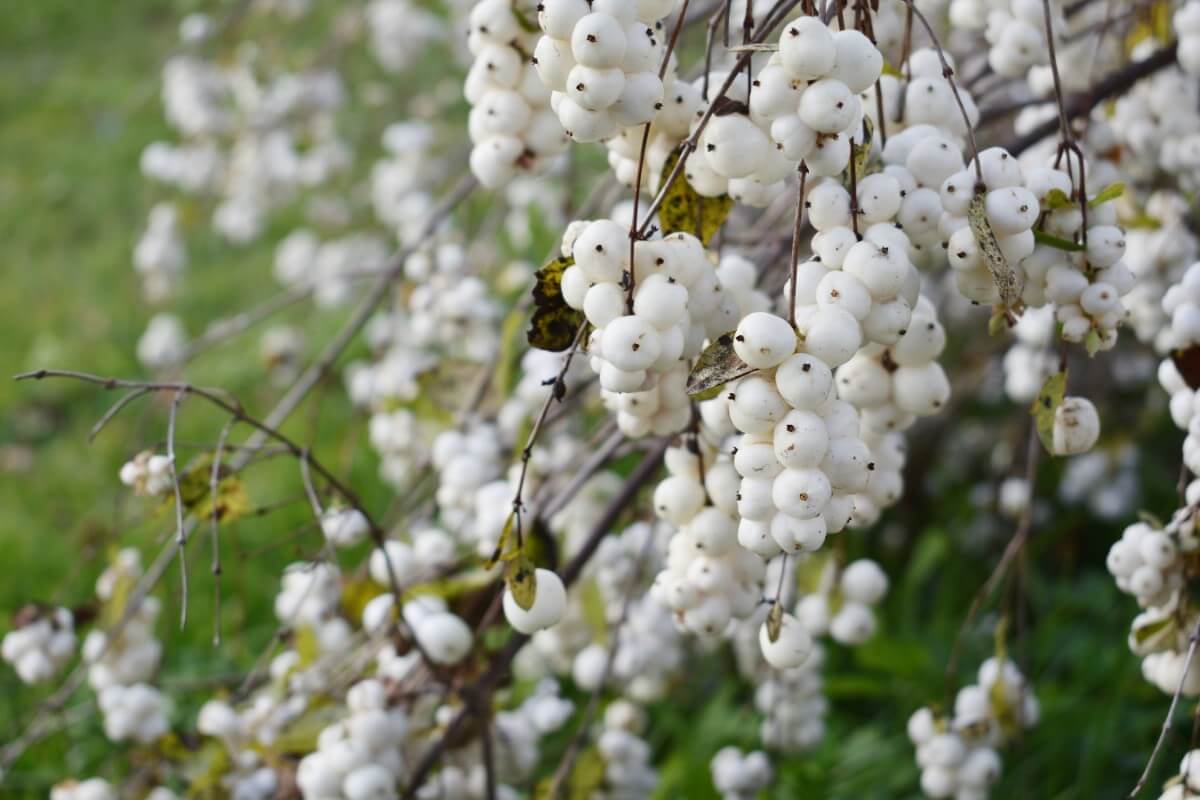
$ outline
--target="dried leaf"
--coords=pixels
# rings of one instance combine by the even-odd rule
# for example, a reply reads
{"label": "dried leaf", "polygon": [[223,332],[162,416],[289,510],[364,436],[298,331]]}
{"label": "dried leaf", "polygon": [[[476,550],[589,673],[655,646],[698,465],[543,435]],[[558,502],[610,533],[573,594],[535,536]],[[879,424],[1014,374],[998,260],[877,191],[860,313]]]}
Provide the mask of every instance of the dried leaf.
{"label": "dried leaf", "polygon": [[702,351],[688,377],[687,394],[695,400],[704,400],[716,396],[724,384],[749,374],[754,370],[738,357],[733,347],[733,331],[720,336]]}
{"label": "dried leaf", "polygon": [[1017,305],[1021,291],[1015,271],[1011,268],[1001,250],[995,233],[986,215],[985,199],[987,193],[981,188],[977,188],[972,197],[968,210],[968,222],[997,288],[1001,300],[1005,307],[1011,308]]}
{"label": "dried leaf", "polygon": [[536,598],[536,575],[534,563],[525,554],[520,554],[514,559],[508,562],[505,572],[505,582],[518,606],[526,610],[531,608]]}
{"label": "dried leaf", "polygon": [[1117,181],[1105,187],[1088,201],[1089,207],[1094,207],[1119,198],[1125,193],[1125,186],[1124,182]]}
{"label": "dried leaf", "polygon": [[1081,244],[1057,237],[1034,228],[1033,234],[1036,242],[1056,249],[1071,252],[1080,252],[1087,249]]}
{"label": "dried leaf", "polygon": [[189,462],[179,475],[180,494],[185,509],[201,520],[207,521],[213,517],[215,503],[217,519],[222,522],[231,522],[245,515],[250,509],[250,503],[244,484],[238,476],[227,473],[223,466],[220,471],[216,500],[211,497],[212,466],[215,458],[214,453],[203,453]]}
{"label": "dried leaf", "polygon": [[1200,346],[1194,345],[1187,348],[1176,349],[1171,352],[1171,358],[1177,370],[1190,389],[1200,389]]}
{"label": "dried leaf", "polygon": [[1053,431],[1055,415],[1064,398],[1067,382],[1067,371],[1063,370],[1047,378],[1039,392],[1030,410],[1034,418],[1038,436],[1042,444],[1048,453],[1053,453]]}
{"label": "dried leaf", "polygon": [[783,608],[782,603],[777,600],[772,606],[768,614],[766,621],[767,632],[769,641],[773,643],[778,640],[781,631],[783,620]]}
{"label": "dried leaf", "polygon": [[560,352],[569,348],[574,340],[579,327],[585,320],[583,313],[570,307],[562,296],[561,283],[563,274],[567,268],[573,265],[573,259],[561,257],[549,262],[535,273],[536,283],[532,293],[534,306],[527,338],[530,346],[549,351]]}
{"label": "dried leaf", "polygon": [[[665,193],[659,213],[659,221],[664,235],[681,231],[696,235],[706,247],[729,215],[734,203],[733,199],[726,194],[710,198],[699,195],[687,181],[685,174],[680,174]],[[667,159],[662,169],[663,182],[669,177],[679,160],[681,151],[677,149]]]}

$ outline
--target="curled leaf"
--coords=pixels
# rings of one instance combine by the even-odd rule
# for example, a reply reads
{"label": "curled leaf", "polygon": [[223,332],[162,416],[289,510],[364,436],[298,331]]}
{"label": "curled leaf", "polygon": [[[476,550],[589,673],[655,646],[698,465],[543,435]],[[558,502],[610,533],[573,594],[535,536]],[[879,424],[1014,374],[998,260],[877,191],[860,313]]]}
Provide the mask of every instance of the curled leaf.
{"label": "curled leaf", "polygon": [[536,348],[557,352],[564,351],[570,347],[580,326],[586,321],[583,313],[570,307],[562,296],[561,283],[563,274],[567,268],[573,265],[573,259],[560,257],[549,262],[535,273],[536,282],[532,292],[534,307],[527,339],[530,345]]}
{"label": "curled leaf", "polygon": [[[688,183],[685,174],[680,174],[667,190],[659,211],[659,221],[664,235],[681,231],[696,235],[706,247],[730,213],[734,203],[733,199],[726,194],[715,197],[703,197]],[[677,149],[667,159],[662,169],[663,181],[667,179],[673,171],[681,155],[681,150]]]}
{"label": "curled leaf", "polygon": [[1055,373],[1046,379],[1035,400],[1031,409],[1039,439],[1047,452],[1053,453],[1053,430],[1056,411],[1063,401],[1065,394],[1067,382],[1066,370]]}
{"label": "curled leaf", "polygon": [[986,192],[978,186],[973,195],[968,208],[968,223],[990,272],[1004,306],[1010,308],[1016,306],[1020,298],[1021,291],[1015,270],[1009,265],[1001,249],[996,235],[986,215]]}
{"label": "curled leaf", "polygon": [[777,601],[773,603],[766,620],[767,633],[769,641],[773,643],[777,641],[781,632],[783,617],[783,607],[781,602]]}
{"label": "curled leaf", "polygon": [[710,399],[716,395],[724,384],[749,374],[754,370],[738,357],[733,347],[733,332],[728,332],[719,337],[702,351],[688,377],[686,390],[689,396],[696,400]]}
{"label": "curled leaf", "polygon": [[1069,195],[1060,189],[1055,188],[1050,190],[1040,204],[1043,210],[1060,210],[1072,207],[1074,204]]}
{"label": "curled leaf", "polygon": [[515,512],[510,512],[499,537],[495,548],[492,554],[485,563],[485,569],[490,570],[495,567],[498,562],[511,560],[516,554],[516,548],[509,548],[509,541],[512,536],[516,519]]}

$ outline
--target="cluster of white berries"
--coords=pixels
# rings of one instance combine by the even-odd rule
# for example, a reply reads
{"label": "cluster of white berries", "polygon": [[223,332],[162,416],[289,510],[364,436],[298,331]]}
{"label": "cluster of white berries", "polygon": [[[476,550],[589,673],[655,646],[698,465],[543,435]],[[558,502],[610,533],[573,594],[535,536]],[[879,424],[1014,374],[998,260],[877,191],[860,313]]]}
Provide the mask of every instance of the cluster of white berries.
{"label": "cluster of white berries", "polygon": [[911,716],[907,726],[908,736],[916,748],[916,761],[921,770],[920,786],[928,798],[953,798],[957,800],[986,800],[992,786],[1000,776],[1002,765],[997,749],[1021,730],[1036,725],[1040,714],[1039,706],[1023,675],[1009,659],[990,658],[980,666],[976,683],[961,688],[956,697],[952,716],[940,717],[928,707],[920,709]]}
{"label": "cluster of white berries", "polygon": [[[997,74],[1008,77],[1019,78],[1025,76],[1033,67],[1049,63],[1049,44],[1046,36],[1043,3],[1032,0],[1013,0],[1001,4],[987,14],[986,37],[991,47],[988,53],[988,63]],[[1053,29],[1057,32],[1056,45],[1065,29],[1061,6],[1057,3],[1050,4]],[[962,11],[968,3],[962,0],[953,3]],[[988,3],[975,0],[969,4],[987,7]]]}
{"label": "cluster of white berries", "polygon": [[766,753],[759,751],[744,753],[737,748],[731,746],[723,748],[716,753],[710,763],[710,769],[715,787],[724,800],[754,800],[762,790],[770,784],[772,777],[771,765]]}
{"label": "cluster of white berries", "polygon": [[[508,453],[502,451],[502,444],[492,423],[478,422],[464,430],[450,429],[438,434],[432,445],[432,463],[438,474],[437,502],[443,523],[449,530],[458,530],[465,540],[467,531],[474,527],[478,502],[482,488],[490,484],[502,475]],[[501,529],[497,528],[492,533],[498,536]]]}
{"label": "cluster of white berries", "polygon": [[[619,396],[607,398],[609,403],[618,405],[617,423],[627,435],[668,434],[684,428],[692,413],[685,388],[688,370],[687,360],[698,355],[707,337],[719,335],[726,316],[714,313],[725,301],[731,315],[736,312],[734,296],[724,297],[713,265],[698,238],[681,232],[662,239],[638,243],[634,252],[636,272],[631,268],[629,231],[611,220],[598,220],[567,229],[562,252],[575,260],[562,274],[563,297],[571,307],[582,310],[594,328],[588,344],[591,366],[599,375],[602,390]],[[630,314],[626,286],[632,275],[636,281]]]}
{"label": "cluster of white berries", "polygon": [[296,780],[305,797],[342,798],[349,800],[379,800],[396,797],[396,783],[407,774],[401,747],[408,732],[408,717],[402,710],[388,708],[387,692],[383,682],[367,678],[350,687],[346,695],[347,716],[321,730],[317,738],[317,749],[303,758],[297,767]]}
{"label": "cluster of white berries", "polygon": [[891,346],[872,344],[862,349],[851,359],[836,370],[835,377],[838,397],[859,409],[863,429],[878,434],[905,430],[919,417],[935,414],[944,407],[950,396],[950,385],[942,366],[936,361],[945,347],[946,337],[932,302],[922,296],[901,335]]}
{"label": "cluster of white berries", "polygon": [[1161,305],[1168,288],[1180,281],[1187,269],[1200,256],[1200,244],[1187,226],[1188,203],[1175,192],[1161,191],[1153,194],[1146,201],[1146,213],[1161,223],[1159,227],[1126,229],[1126,263],[1135,276],[1135,285],[1122,300],[1129,312],[1129,324],[1140,341],[1152,344],[1159,353],[1167,352],[1171,346],[1169,329],[1170,317]]}
{"label": "cluster of white berries", "polygon": [[902,191],[896,178],[886,173],[874,173],[858,182],[859,218],[870,226],[860,238],[851,228],[852,203],[850,193],[833,181],[823,181],[812,189],[805,201],[810,220],[818,232],[813,239],[814,258],[798,266],[796,284],[796,325],[805,339],[806,350],[833,367],[846,363],[863,344],[895,345],[906,331],[919,298],[921,277],[909,258],[910,242],[905,232],[891,223],[901,209]]}
{"label": "cluster of white berries", "polygon": [[537,37],[522,30],[517,17],[520,12],[510,0],[484,0],[470,11],[468,44],[475,59],[465,81],[465,94],[472,107],[468,122],[469,135],[474,146],[470,158],[471,169],[485,187],[492,188],[504,186],[520,171],[538,172],[551,159],[565,151],[569,142],[549,106],[550,95],[529,59]]}
{"label": "cluster of white berries", "polygon": [[670,448],[665,461],[670,475],[657,486],[653,499],[656,515],[678,528],[669,543],[665,567],[655,580],[652,594],[665,606],[673,611],[681,628],[706,639],[724,636],[732,619],[743,619],[753,612],[761,600],[764,564],[759,556],[738,544],[737,501],[737,475],[728,459],[717,460],[711,453],[705,458],[684,448]]}
{"label": "cluster of white berries", "polygon": [[[756,77],[750,98],[751,114],[769,124],[769,136],[785,159],[795,164],[802,161],[813,175],[834,177],[846,169],[851,157],[851,141],[862,145],[864,108],[859,95],[872,87],[882,74],[883,56],[870,39],[857,30],[832,31],[816,17],[800,17],[782,27],[778,51]],[[720,125],[714,133],[711,123],[705,134],[702,150],[715,143],[717,151],[708,153],[710,163],[729,157],[731,150],[752,153],[765,160],[768,154],[765,138],[756,127],[753,136],[746,125]],[[731,134],[751,139],[726,138]]]}
{"label": "cluster of white berries", "polygon": [[1180,549],[1167,531],[1156,529],[1146,522],[1138,522],[1126,527],[1121,538],[1112,545],[1106,559],[1106,566],[1115,579],[1119,589],[1135,597],[1141,607],[1161,606],[1167,603],[1171,595],[1178,591],[1186,582],[1182,567]]}
{"label": "cluster of white berries", "polygon": [[336,547],[349,547],[359,543],[365,538],[370,530],[370,524],[363,512],[357,508],[330,506],[321,514],[320,523],[322,533],[328,543]]}
{"label": "cluster of white berries", "polygon": [[388,247],[383,239],[373,234],[357,233],[323,241],[308,229],[299,228],[281,240],[275,250],[274,274],[282,285],[292,288],[309,287],[315,301],[321,307],[330,308],[345,304],[353,297],[355,282],[384,268],[388,261]]}
{"label": "cluster of white berries", "polygon": [[[147,596],[142,601],[116,637],[98,629],[91,630],[85,638],[81,650],[83,659],[89,666],[88,679],[93,688],[100,691],[111,685],[131,685],[147,681],[157,670],[163,647],[154,634],[153,628],[160,610],[160,602],[156,597]],[[135,549],[122,549],[115,560],[96,580],[96,593],[103,605],[124,603],[130,591],[143,574],[140,555]],[[110,618],[119,619],[124,609],[113,606]]]}
{"label": "cluster of white berries", "polygon": [[[726,92],[722,102],[728,104],[720,112],[712,115],[699,137],[699,148],[685,161],[684,174],[689,185],[702,196],[715,197],[727,194],[740,203],[763,208],[783,192],[786,180],[795,174],[797,165],[769,138],[770,121],[754,113],[747,101],[758,94],[738,75]],[[716,71],[693,82],[694,91],[703,95],[706,84],[708,95],[693,117],[690,133],[695,136],[701,120],[713,100],[717,88],[729,80],[729,73]],[[742,107],[751,108],[748,113]]]}
{"label": "cluster of white berries", "polygon": [[544,86],[551,90],[550,105],[568,136],[578,142],[593,142],[608,139],[623,129],[650,122],[663,105],[665,83],[658,75],[666,45],[661,21],[675,6],[674,0],[603,0],[599,4],[578,0],[546,0],[539,4],[538,21],[543,33],[534,50],[534,64]]}
{"label": "cluster of white berries", "polygon": [[55,677],[74,654],[76,642],[73,613],[67,608],[39,609],[35,607],[33,617],[24,619],[12,630],[5,635],[0,646],[0,654],[14,669],[21,680],[28,684],[43,683]]}
{"label": "cluster of white berries", "polygon": [[177,208],[173,203],[160,202],[151,209],[147,225],[134,250],[134,267],[142,277],[144,295],[149,302],[160,302],[169,297],[188,261],[187,252],[180,230]]}
{"label": "cluster of white berries", "polygon": [[888,578],[877,563],[869,559],[859,559],[839,569],[832,559],[821,569],[814,591],[801,596],[795,607],[796,618],[810,636],[815,637],[827,634],[837,643],[849,646],[861,645],[873,636],[878,628],[873,608],[881,602],[888,589]]}
{"label": "cluster of white berries", "polygon": [[104,716],[105,734],[113,743],[130,739],[144,744],[152,742],[167,732],[169,725],[166,712],[166,700],[159,690],[144,683],[138,683],[127,686],[114,684],[106,686],[98,692],[98,703]]}
{"label": "cluster of white berries", "polygon": [[1178,9],[1173,15],[1172,26],[1178,40],[1177,57],[1179,65],[1184,72],[1193,77],[1200,77],[1200,2],[1192,0]]}
{"label": "cluster of white berries", "polygon": [[1186,800],[1186,798],[1200,794],[1200,750],[1190,750],[1181,760],[1178,774],[1170,779],[1166,784],[1158,800]]}
{"label": "cluster of white berries", "polygon": [[187,334],[182,321],[176,315],[166,312],[159,312],[151,318],[137,345],[137,356],[140,363],[149,370],[164,370],[178,365],[186,355],[188,344]]}
{"label": "cluster of white berries", "polygon": [[[663,176],[662,169],[671,154],[682,140],[688,135],[701,107],[701,91],[694,85],[681,80],[673,80],[668,73],[669,82],[662,103],[651,121],[642,171],[643,190],[658,186]],[[644,125],[622,128],[616,135],[604,140],[608,153],[608,163],[616,178],[622,185],[633,186],[637,180],[642,138],[645,133]]]}
{"label": "cluster of white berries", "polygon": [[370,0],[363,10],[365,31],[369,34],[370,52],[384,70],[390,73],[401,73],[409,68],[421,58],[426,46],[443,38],[446,32],[446,22],[431,10],[410,0]]}
{"label": "cluster of white berries", "polygon": [[1050,348],[1056,335],[1055,310],[1050,304],[1037,308],[1027,308],[1011,329],[1015,340],[1005,353],[1003,360],[1005,393],[1015,403],[1028,404],[1035,398],[1047,378],[1058,370],[1058,355]]}
{"label": "cluster of white berries", "polygon": [[651,765],[651,746],[638,734],[646,725],[645,715],[641,708],[629,701],[617,700],[605,709],[602,728],[596,740],[597,750],[605,761],[604,782],[598,793],[599,797],[615,798],[651,797],[658,783],[658,775]]}
{"label": "cluster of white berries", "polygon": [[[808,352],[796,352],[797,336],[788,321],[761,311],[744,317],[733,336],[735,353],[749,366],[761,370],[730,385],[727,392],[729,418],[742,435],[734,454],[734,466],[742,478],[738,494],[739,527],[738,540],[743,546],[765,557],[782,552],[813,551],[820,547],[828,533],[840,532],[852,518],[855,495],[867,488],[873,466],[870,450],[859,436],[859,416],[854,407],[836,396],[832,371],[826,362]],[[813,349],[812,327],[803,345],[805,351]]]}

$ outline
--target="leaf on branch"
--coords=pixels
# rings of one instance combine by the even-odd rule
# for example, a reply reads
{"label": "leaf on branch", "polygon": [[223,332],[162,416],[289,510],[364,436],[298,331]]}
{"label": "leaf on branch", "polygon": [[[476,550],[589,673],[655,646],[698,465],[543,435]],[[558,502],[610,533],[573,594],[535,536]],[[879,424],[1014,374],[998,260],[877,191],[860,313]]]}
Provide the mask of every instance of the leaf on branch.
{"label": "leaf on branch", "polygon": [[686,389],[688,396],[696,400],[706,400],[716,396],[727,382],[743,377],[755,371],[738,357],[733,347],[733,331],[722,335],[702,351],[688,377]]}
{"label": "leaf on branch", "polygon": [[783,620],[783,609],[782,602],[777,599],[772,605],[766,620],[767,635],[770,642],[776,642],[780,636]]}
{"label": "leaf on branch", "polygon": [[[733,200],[727,193],[716,197],[703,197],[687,182],[686,175],[681,173],[666,191],[659,212],[659,218],[663,236],[680,231],[696,235],[706,247],[728,216],[734,204]],[[663,182],[671,175],[681,156],[681,149],[676,149],[667,159],[662,168]]]}
{"label": "leaf on branch", "polygon": [[[857,139],[852,140],[851,158],[854,166],[855,181],[860,181],[870,173],[869,169],[874,127],[869,117],[864,116],[861,130]],[[843,186],[849,193],[852,189],[849,165],[842,173]],[[863,140],[858,142],[859,137]]]}
{"label": "leaf on branch", "polygon": [[1056,249],[1069,252],[1081,252],[1086,249],[1083,245],[1069,240],[1054,236],[1037,229],[1032,230],[1036,242],[1050,247]]}
{"label": "leaf on branch", "polygon": [[1172,361],[1183,380],[1193,390],[1200,389],[1200,346],[1194,345],[1187,348],[1178,348],[1171,352]]}
{"label": "leaf on branch", "polygon": [[389,589],[376,583],[367,575],[344,579],[341,596],[341,608],[348,619],[357,621],[362,619],[364,609],[375,598],[387,593]]}
{"label": "leaf on branch", "polygon": [[1089,357],[1094,357],[1097,352],[1099,352],[1102,346],[1102,340],[1098,331],[1094,328],[1090,330],[1085,338],[1084,345]]}
{"label": "leaf on branch", "polygon": [[1000,247],[995,233],[987,218],[985,202],[986,194],[981,188],[977,188],[973,195],[968,208],[968,223],[995,284],[1004,307],[1011,308],[1018,304],[1021,290],[1016,273],[1008,263]]}
{"label": "leaf on branch", "polygon": [[528,343],[535,348],[556,352],[567,350],[574,340],[579,327],[585,320],[583,313],[570,307],[563,297],[561,287],[562,276],[566,269],[574,264],[573,258],[560,257],[549,262],[535,273],[536,283],[532,292],[534,308],[527,334]]}
{"label": "leaf on branch", "polygon": [[1055,188],[1050,190],[1040,204],[1043,210],[1060,210],[1069,208],[1074,206],[1075,204],[1067,194],[1059,189]]}
{"label": "leaf on branch", "polygon": [[502,561],[508,561],[514,558],[518,553],[517,549],[509,546],[516,520],[516,512],[510,512],[499,537],[495,548],[492,554],[484,564],[484,568],[489,571]]}
{"label": "leaf on branch", "polygon": [[1095,207],[1107,202],[1120,198],[1125,193],[1125,186],[1124,182],[1117,181],[1107,186],[1088,201],[1088,207]]}
{"label": "leaf on branch", "polygon": [[1063,401],[1065,394],[1067,382],[1067,371],[1063,370],[1047,378],[1039,392],[1030,410],[1034,418],[1038,437],[1048,453],[1053,453],[1053,430],[1056,411]]}
{"label": "leaf on branch", "polygon": [[303,668],[311,665],[317,661],[321,649],[319,639],[315,630],[310,625],[302,625],[294,631],[293,640],[293,648],[299,657],[298,667]]}
{"label": "leaf on branch", "polygon": [[522,553],[508,563],[505,572],[505,582],[518,606],[525,610],[529,610],[533,605],[536,598],[536,577],[535,566],[531,559]]}
{"label": "leaf on branch", "polygon": [[220,468],[215,501],[211,494],[212,467],[215,457],[213,453],[203,453],[192,460],[178,476],[181,497],[186,510],[202,520],[209,520],[215,515],[220,522],[231,522],[245,515],[250,509],[250,502],[243,482],[238,476],[227,473],[224,467]]}

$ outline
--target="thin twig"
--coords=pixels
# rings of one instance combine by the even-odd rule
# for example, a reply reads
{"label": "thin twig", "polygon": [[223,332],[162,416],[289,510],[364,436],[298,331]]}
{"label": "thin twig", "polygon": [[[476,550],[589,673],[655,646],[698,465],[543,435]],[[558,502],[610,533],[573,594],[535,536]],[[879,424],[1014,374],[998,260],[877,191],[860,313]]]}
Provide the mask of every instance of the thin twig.
{"label": "thin twig", "polygon": [[1176,708],[1178,704],[1200,641],[1200,622],[1189,638],[1189,645],[1180,678],[1162,725],[1157,739],[1146,765],[1135,786],[1127,797],[1134,798],[1138,795],[1148,780],[1153,766],[1170,730]]}

